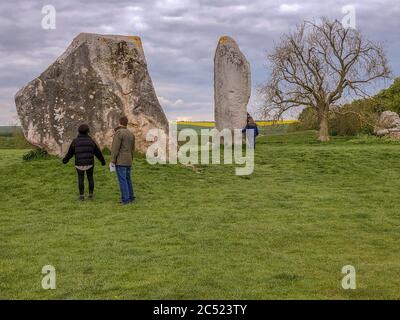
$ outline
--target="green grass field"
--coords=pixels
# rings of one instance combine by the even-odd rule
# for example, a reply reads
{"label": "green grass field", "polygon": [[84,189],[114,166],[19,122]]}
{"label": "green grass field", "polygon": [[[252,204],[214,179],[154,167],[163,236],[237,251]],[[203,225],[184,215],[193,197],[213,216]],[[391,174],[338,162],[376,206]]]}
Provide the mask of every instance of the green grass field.
{"label": "green grass field", "polygon": [[[294,299],[398,299],[400,283],[400,224],[399,203],[400,177],[399,144],[372,138],[336,138],[329,144],[317,143],[314,131],[261,137],[258,141],[255,172],[251,177],[236,177],[233,166],[200,166],[195,170],[179,166],[150,166],[143,157],[136,158],[134,177],[138,199],[134,206],[122,207],[117,204],[119,196],[116,177],[104,167],[96,166],[96,200],[91,202],[78,203],[75,172],[72,164],[64,166],[56,159],[22,162],[24,149],[0,149],[0,247],[0,299]],[[357,271],[357,291],[344,291],[341,286],[341,268],[346,265],[354,265]],[[46,291],[41,288],[42,266],[55,265],[57,276],[57,290]]]}

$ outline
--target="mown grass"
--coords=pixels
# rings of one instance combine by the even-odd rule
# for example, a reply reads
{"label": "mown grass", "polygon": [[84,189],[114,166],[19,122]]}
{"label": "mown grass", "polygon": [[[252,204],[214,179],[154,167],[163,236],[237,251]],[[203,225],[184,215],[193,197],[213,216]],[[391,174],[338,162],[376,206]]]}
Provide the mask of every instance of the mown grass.
{"label": "mown grass", "polygon": [[[134,177],[138,198],[136,205],[121,208],[117,203],[119,195],[116,178],[100,165],[96,167],[96,200],[79,204],[73,165],[63,166],[58,159],[23,162],[22,156],[27,150],[0,150],[0,198],[1,202],[0,225],[0,298],[37,299],[352,299],[398,299],[400,282],[399,236],[400,232],[399,201],[400,177],[399,144],[368,138],[337,138],[328,144],[317,143],[314,131],[261,137],[258,141],[255,172],[251,177],[236,177],[233,166],[200,166],[195,170],[179,166],[150,166],[143,157],[136,157]],[[47,264],[55,265],[57,273],[57,290],[45,291],[41,288],[41,268]],[[344,291],[341,286],[341,268],[346,265],[354,265],[357,271],[357,291]]]}

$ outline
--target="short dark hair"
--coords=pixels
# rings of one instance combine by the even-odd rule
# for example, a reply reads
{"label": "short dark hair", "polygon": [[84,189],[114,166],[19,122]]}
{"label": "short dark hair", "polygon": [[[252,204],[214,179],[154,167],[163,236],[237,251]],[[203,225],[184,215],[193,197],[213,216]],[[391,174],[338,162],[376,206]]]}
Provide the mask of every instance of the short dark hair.
{"label": "short dark hair", "polygon": [[90,131],[89,126],[87,124],[83,124],[79,126],[78,131],[80,134],[87,135]]}
{"label": "short dark hair", "polygon": [[119,121],[120,125],[125,126],[129,125],[128,124],[128,118],[126,116],[122,116],[124,117],[121,117]]}

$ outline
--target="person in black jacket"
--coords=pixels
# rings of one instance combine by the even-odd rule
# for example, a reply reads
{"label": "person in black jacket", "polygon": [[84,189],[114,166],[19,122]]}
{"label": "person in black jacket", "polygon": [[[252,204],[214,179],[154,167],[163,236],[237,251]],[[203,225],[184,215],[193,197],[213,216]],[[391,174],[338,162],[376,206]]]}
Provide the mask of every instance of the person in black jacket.
{"label": "person in black jacket", "polygon": [[80,126],[78,130],[79,134],[77,138],[73,140],[66,155],[63,160],[63,164],[67,164],[72,157],[75,156],[75,166],[77,171],[78,177],[78,184],[80,196],[80,200],[84,202],[84,178],[86,173],[89,184],[89,199],[93,199],[94,185],[94,180],[93,176],[94,168],[94,157],[95,155],[104,167],[106,162],[102,153],[98,146],[95,142],[89,135],[89,126],[85,124]]}

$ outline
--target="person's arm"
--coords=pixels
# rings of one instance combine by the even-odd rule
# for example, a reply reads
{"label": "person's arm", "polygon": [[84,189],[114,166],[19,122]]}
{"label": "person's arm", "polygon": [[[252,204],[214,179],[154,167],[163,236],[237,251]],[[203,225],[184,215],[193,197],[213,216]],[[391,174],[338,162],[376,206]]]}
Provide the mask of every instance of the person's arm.
{"label": "person's arm", "polygon": [[120,135],[119,132],[116,132],[113,139],[111,151],[111,163],[116,163],[118,156],[120,151],[121,145],[122,140]]}
{"label": "person's arm", "polygon": [[257,125],[255,128],[255,133],[256,137],[259,136],[259,130]]}
{"label": "person's arm", "polygon": [[73,141],[70,146],[68,151],[66,155],[63,159],[62,162],[65,164],[67,164],[70,160],[75,154],[75,144],[74,142],[76,141]]}
{"label": "person's arm", "polygon": [[100,149],[97,144],[97,143],[94,142],[95,144],[94,154],[101,163],[103,167],[104,165],[105,167],[106,163],[105,159]]}

